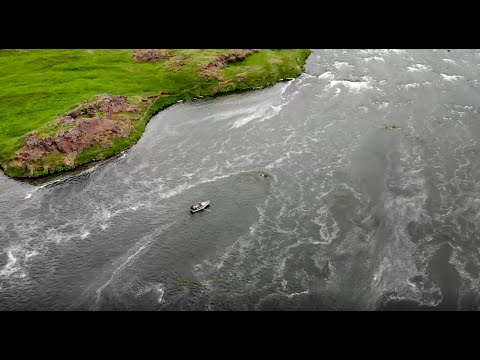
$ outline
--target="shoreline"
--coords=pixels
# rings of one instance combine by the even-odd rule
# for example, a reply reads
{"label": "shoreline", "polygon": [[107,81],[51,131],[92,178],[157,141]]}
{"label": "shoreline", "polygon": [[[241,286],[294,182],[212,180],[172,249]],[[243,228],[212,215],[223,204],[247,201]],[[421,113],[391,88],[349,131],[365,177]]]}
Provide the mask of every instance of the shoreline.
{"label": "shoreline", "polygon": [[[312,51],[305,51],[303,57],[296,57],[297,69],[292,68],[278,73],[274,73],[273,78],[265,79],[264,83],[257,86],[252,86],[251,82],[242,80],[238,83],[228,84],[231,79],[227,79],[227,87],[218,87],[219,82],[213,82],[206,79],[202,87],[196,91],[187,89],[180,93],[174,94],[164,94],[156,95],[154,102],[140,105],[144,106],[138,117],[131,120],[130,124],[130,133],[124,136],[106,138],[110,141],[109,145],[101,146],[98,143],[88,146],[75,154],[74,162],[69,165],[59,165],[49,163],[45,161],[35,169],[17,166],[5,166],[0,163],[0,167],[8,177],[20,180],[34,179],[65,172],[93,163],[110,158],[127,150],[136,144],[142,136],[150,120],[160,112],[177,103],[190,101],[211,99],[220,96],[264,89],[280,82],[293,80],[304,73],[306,61]],[[90,103],[84,102],[84,106]],[[135,97],[131,96],[129,100]]]}
{"label": "shoreline", "polygon": [[[135,137],[134,142],[129,146],[115,152],[110,155],[89,160],[79,163],[74,167],[60,171],[55,171],[35,176],[19,177],[12,177],[16,179],[33,179],[56,174],[67,171],[71,171],[83,166],[108,159],[118,155],[126,151],[138,143],[146,128],[146,127],[152,118],[169,107],[181,102],[199,101],[204,100],[213,99],[219,97],[261,90],[274,85],[280,82],[290,81],[299,77],[303,72],[303,71],[295,78],[285,79],[281,79],[274,83],[268,83],[263,86],[255,88],[236,89],[226,92],[219,92],[209,95],[196,95],[196,97],[187,100],[181,99],[166,104],[153,113],[145,120],[140,120],[144,122],[142,131],[139,137]],[[145,112],[142,116],[146,116],[150,109],[155,104],[152,104]]]}

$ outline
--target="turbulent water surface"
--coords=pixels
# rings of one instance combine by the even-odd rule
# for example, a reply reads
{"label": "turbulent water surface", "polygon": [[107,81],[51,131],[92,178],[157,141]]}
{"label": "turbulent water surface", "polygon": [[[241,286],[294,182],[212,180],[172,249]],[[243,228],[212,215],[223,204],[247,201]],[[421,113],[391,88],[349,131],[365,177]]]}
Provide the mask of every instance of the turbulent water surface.
{"label": "turbulent water surface", "polygon": [[[480,305],[479,286],[480,258],[480,156],[480,52],[468,50],[317,50],[309,57],[304,75],[263,90],[173,105],[151,120],[139,143],[123,154],[84,170],[33,183],[16,181],[0,175],[0,309],[57,310],[297,310],[478,309]],[[211,200],[211,210],[191,215],[188,207],[197,200]]]}

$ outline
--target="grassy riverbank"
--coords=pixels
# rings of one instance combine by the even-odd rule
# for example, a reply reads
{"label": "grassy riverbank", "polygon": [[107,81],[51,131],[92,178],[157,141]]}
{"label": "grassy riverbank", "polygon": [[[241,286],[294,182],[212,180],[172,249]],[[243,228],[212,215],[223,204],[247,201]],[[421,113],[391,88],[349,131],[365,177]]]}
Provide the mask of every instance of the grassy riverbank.
{"label": "grassy riverbank", "polygon": [[[162,50],[162,59],[152,62],[137,62],[134,58],[134,50],[0,50],[0,150],[0,164],[7,175],[23,177],[41,175],[72,168],[78,165],[110,156],[132,146],[140,137],[149,119],[160,110],[180,100],[188,100],[198,96],[209,96],[220,93],[265,86],[287,77],[297,77],[302,71],[310,51],[299,49],[263,50],[249,55],[243,60],[219,65],[215,63],[223,55],[231,53],[229,49],[201,50]],[[118,121],[122,130],[117,135],[108,137],[106,132],[96,132],[95,142],[89,138],[91,143],[79,151],[71,153],[48,149],[34,157],[31,153],[36,152],[32,145],[27,149],[25,138],[33,133],[39,140],[46,139],[50,135],[55,142],[55,134],[71,130],[72,125],[59,124],[58,119],[100,94],[125,95],[128,103],[137,106],[136,112],[116,113],[109,120],[113,122]],[[97,111],[96,116],[101,124],[103,113]],[[83,121],[83,115],[76,119],[77,123]]]}

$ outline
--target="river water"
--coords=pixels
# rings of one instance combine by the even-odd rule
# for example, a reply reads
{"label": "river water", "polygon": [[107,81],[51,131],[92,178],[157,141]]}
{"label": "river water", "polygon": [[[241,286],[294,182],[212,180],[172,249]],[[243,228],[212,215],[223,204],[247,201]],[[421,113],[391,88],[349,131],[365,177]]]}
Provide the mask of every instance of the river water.
{"label": "river water", "polygon": [[[309,58],[304,75],[262,90],[173,105],[152,119],[139,143],[119,156],[83,169],[48,179],[26,182],[0,176],[0,310],[379,310],[412,309],[439,310],[471,310],[480,308],[480,235],[480,146],[480,52],[473,50],[315,50]],[[189,205],[200,200],[211,200],[210,210],[190,215]]]}

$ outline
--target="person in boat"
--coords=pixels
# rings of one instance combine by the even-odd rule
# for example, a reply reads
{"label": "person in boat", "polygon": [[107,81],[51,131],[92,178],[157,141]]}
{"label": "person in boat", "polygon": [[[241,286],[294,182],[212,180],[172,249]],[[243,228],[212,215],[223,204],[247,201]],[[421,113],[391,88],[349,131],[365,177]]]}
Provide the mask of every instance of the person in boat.
{"label": "person in boat", "polygon": [[191,210],[196,210],[200,208],[201,206],[200,202],[197,203],[191,206]]}

